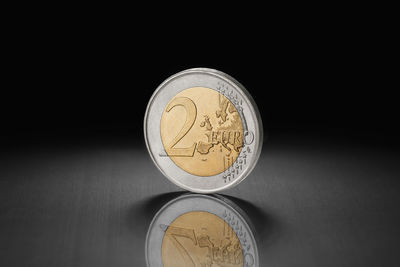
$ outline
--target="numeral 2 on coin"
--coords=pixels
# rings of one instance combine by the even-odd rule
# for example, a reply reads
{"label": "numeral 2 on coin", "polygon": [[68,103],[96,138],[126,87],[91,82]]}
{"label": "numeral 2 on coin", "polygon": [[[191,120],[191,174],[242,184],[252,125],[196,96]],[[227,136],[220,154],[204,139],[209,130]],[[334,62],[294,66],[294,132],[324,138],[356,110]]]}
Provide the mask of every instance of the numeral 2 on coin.
{"label": "numeral 2 on coin", "polygon": [[194,102],[190,99],[186,97],[177,97],[172,100],[167,106],[166,111],[168,112],[177,106],[184,106],[186,113],[186,120],[184,125],[176,137],[172,141],[171,143],[167,145],[166,150],[168,156],[188,157],[192,157],[194,154],[196,146],[195,142],[191,147],[183,148],[176,148],[174,147],[190,130],[193,126],[197,115],[197,110]]}

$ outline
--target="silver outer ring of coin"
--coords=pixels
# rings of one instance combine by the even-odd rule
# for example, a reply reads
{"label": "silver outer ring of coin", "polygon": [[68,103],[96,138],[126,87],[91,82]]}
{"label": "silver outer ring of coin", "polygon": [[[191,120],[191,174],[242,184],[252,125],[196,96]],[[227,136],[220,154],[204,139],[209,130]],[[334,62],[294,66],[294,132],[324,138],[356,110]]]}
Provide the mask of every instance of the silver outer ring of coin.
{"label": "silver outer ring of coin", "polygon": [[145,253],[147,267],[154,267],[163,266],[162,261],[162,243],[165,232],[164,226],[168,226],[177,218],[183,214],[194,211],[205,211],[213,214],[219,217],[226,222],[232,227],[240,241],[243,251],[244,260],[252,264],[245,267],[259,267],[259,257],[257,245],[254,235],[255,231],[248,218],[236,205],[232,205],[231,201],[223,201],[226,199],[219,196],[215,197],[211,195],[190,194],[186,194],[172,200],[161,208],[154,217],[149,227],[146,238]]}
{"label": "silver outer ring of coin", "polygon": [[[263,139],[263,128],[260,114],[257,107],[256,103],[248,92],[238,81],[226,74],[216,70],[205,68],[193,68],[178,73],[165,80],[156,90],[153,94],[148,104],[145,115],[144,122],[144,133],[146,145],[150,155],[153,161],[160,171],[172,182],[180,187],[193,192],[202,193],[213,193],[227,189],[235,186],[245,179],[254,168],[259,158],[261,152]],[[244,134],[244,145],[239,155],[234,164],[222,173],[212,176],[201,177],[188,173],[179,167],[167,156],[161,139],[160,128],[161,118],[165,108],[172,98],[176,96],[179,92],[192,87],[204,87],[212,89],[226,96],[236,108],[240,115],[243,124]]]}

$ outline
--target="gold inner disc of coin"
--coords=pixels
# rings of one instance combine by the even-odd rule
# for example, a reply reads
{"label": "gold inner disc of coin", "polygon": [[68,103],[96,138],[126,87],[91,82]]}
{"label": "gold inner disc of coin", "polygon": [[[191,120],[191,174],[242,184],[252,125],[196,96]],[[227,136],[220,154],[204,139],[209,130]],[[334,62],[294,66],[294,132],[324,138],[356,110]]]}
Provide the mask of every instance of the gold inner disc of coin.
{"label": "gold inner disc of coin", "polygon": [[191,267],[212,266],[239,267],[243,267],[243,255],[241,243],[233,229],[223,220],[219,217],[209,212],[196,211],[186,213],[175,219],[168,227],[165,233],[162,243],[162,262],[165,267]]}
{"label": "gold inner disc of coin", "polygon": [[175,96],[167,105],[162,115],[160,129],[162,141],[167,154],[177,166],[191,174],[199,176],[212,176],[221,173],[229,168],[235,161],[240,153],[243,143],[243,125],[239,114],[236,108],[225,96],[214,90],[202,87],[194,87],[182,91]]}

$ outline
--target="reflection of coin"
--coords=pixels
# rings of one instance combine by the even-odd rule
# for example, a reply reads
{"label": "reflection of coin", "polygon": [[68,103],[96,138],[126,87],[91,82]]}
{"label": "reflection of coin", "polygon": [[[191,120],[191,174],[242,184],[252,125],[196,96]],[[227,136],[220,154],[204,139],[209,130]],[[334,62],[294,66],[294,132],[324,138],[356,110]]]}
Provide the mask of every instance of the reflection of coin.
{"label": "reflection of coin", "polygon": [[248,267],[259,266],[257,246],[253,233],[246,215],[234,204],[219,196],[205,195],[194,195],[190,194],[179,197],[169,202],[155,215],[147,233],[146,244],[146,261],[148,267],[158,266],[189,267],[205,266]]}
{"label": "reflection of coin", "polygon": [[156,165],[166,177],[179,186],[188,190],[201,193],[210,193],[222,190],[238,184],[249,174],[254,167],[260,154],[263,138],[261,120],[256,105],[244,87],[228,75],[218,71],[204,68],[200,69],[190,69],[176,74],[164,81],[155,92],[150,100],[146,111],[144,123],[144,131],[146,144],[152,158]]}
{"label": "reflection of coin", "polygon": [[219,263],[223,263],[227,266],[243,266],[243,256],[241,244],[236,234],[226,221],[218,216],[208,212],[200,211],[193,211],[181,215],[170,224],[165,232],[162,244],[162,260],[164,267],[193,266],[199,265],[204,266],[210,265],[214,262]]}

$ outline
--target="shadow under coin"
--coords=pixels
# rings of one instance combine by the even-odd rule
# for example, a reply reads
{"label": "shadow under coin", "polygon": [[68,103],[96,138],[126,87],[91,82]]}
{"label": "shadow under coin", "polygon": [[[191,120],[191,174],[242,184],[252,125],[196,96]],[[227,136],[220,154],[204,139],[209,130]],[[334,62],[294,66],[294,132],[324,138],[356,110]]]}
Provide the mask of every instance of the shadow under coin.
{"label": "shadow under coin", "polygon": [[[219,266],[237,267],[241,266],[252,267],[260,266],[257,241],[254,237],[258,235],[250,219],[242,209],[249,210],[252,216],[257,216],[259,225],[268,221],[266,216],[251,203],[220,195],[205,195],[180,192],[176,193],[166,194],[152,198],[143,205],[143,214],[149,215],[150,212],[156,213],[150,224],[147,234],[145,248],[147,266],[151,267],[156,266],[177,267],[181,266],[190,267],[202,266],[206,267]],[[168,202],[157,210],[154,210],[160,206],[161,199]]]}

